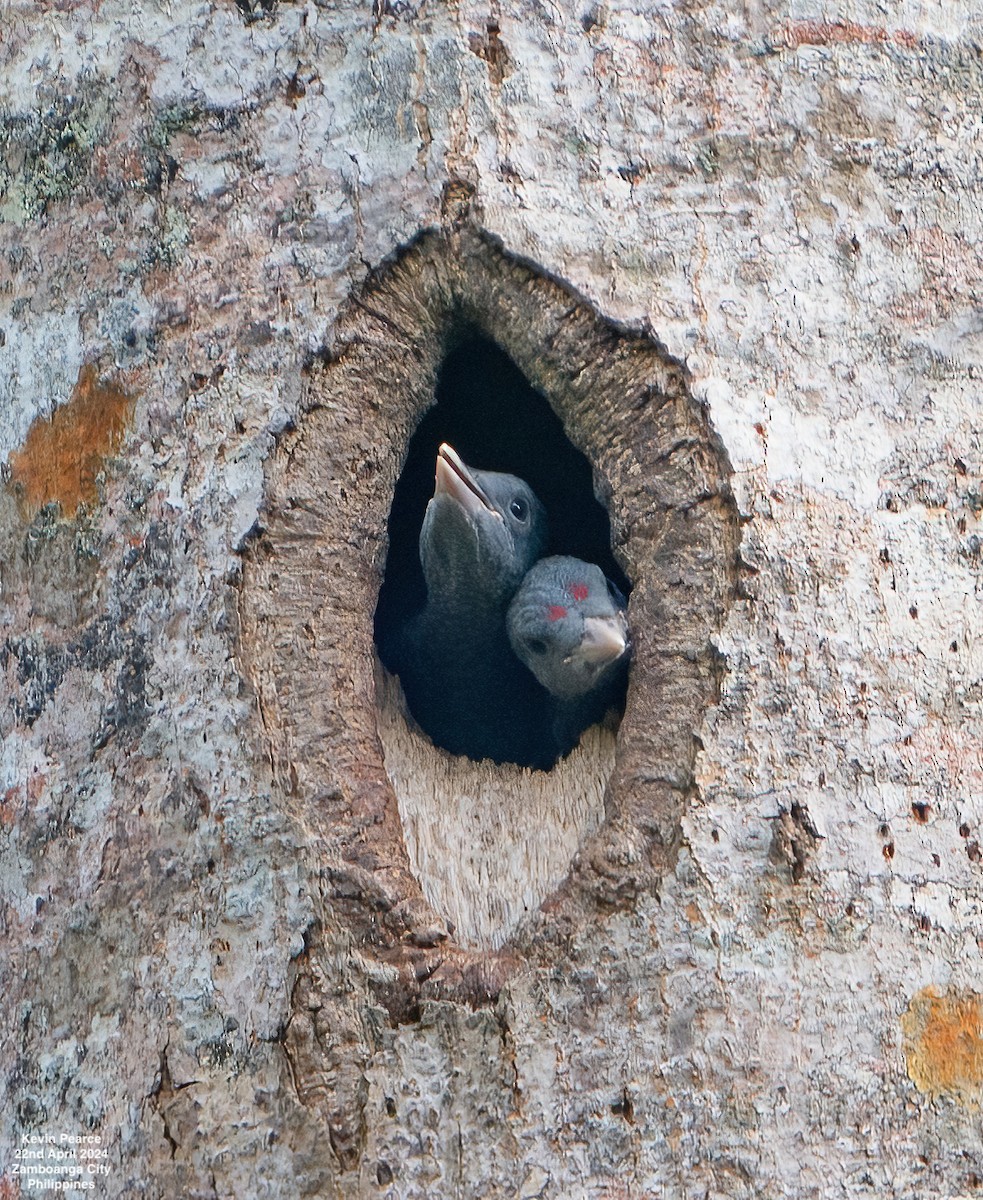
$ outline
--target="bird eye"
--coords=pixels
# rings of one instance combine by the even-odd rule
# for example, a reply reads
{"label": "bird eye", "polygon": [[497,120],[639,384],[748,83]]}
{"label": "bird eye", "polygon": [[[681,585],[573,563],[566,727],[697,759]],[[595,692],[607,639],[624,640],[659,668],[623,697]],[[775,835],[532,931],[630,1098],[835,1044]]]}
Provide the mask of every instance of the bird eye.
{"label": "bird eye", "polygon": [[520,498],[517,498],[512,500],[509,506],[509,510],[516,519],[523,522],[527,519],[529,508],[526,501]]}
{"label": "bird eye", "polygon": [[532,638],[526,640],[526,645],[530,652],[537,655],[541,655],[546,653],[547,649],[546,643],[541,639]]}

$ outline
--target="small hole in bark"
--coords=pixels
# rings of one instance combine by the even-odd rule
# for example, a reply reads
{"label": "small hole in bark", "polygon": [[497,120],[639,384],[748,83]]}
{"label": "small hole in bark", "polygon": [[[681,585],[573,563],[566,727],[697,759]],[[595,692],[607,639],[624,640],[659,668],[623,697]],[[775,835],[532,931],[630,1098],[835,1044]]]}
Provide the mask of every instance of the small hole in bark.
{"label": "small hole in bark", "polygon": [[[496,615],[504,643],[495,650],[502,659],[501,670],[476,675],[474,690],[448,704],[446,694],[421,697],[403,671],[406,664],[405,631],[429,600],[420,560],[421,527],[434,490],[435,465],[441,444],[448,443],[469,468],[514,475],[528,484],[545,509],[549,536],[539,556],[565,555],[598,565],[625,598],[631,585],[612,555],[609,516],[595,495],[590,461],[570,442],[559,419],[543,395],[534,389],[507,355],[489,339],[460,331],[437,376],[436,404],[424,415],[410,441],[403,470],[395,489],[389,522],[389,550],[375,618],[376,644],[385,667],[401,676],[411,713],[434,743],[458,755],[547,769],[572,748],[570,735],[554,739],[550,696],[515,658],[505,639],[505,609]],[[459,636],[463,652],[486,631],[487,619],[470,618],[446,636]],[[624,680],[611,698],[616,713],[624,708]]]}
{"label": "small hole in bark", "polygon": [[620,1116],[629,1124],[634,1124],[634,1107],[632,1099],[626,1087],[620,1098],[611,1105],[611,1112],[616,1115]]}
{"label": "small hole in bark", "polygon": [[927,823],[931,810],[929,804],[921,802],[913,802],[911,807],[914,818],[920,823]]}

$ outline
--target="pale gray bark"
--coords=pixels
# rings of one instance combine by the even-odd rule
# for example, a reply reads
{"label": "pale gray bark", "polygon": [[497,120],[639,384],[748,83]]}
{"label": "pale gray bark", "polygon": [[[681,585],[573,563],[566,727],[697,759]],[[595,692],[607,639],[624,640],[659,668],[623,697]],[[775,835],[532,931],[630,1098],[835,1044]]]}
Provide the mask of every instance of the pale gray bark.
{"label": "pale gray bark", "polygon": [[[98,1136],[107,1154],[95,1196],[964,1197],[983,1185],[981,617],[981,23],[973,3],[848,4],[435,4],[10,2],[0,29],[0,589],[0,929],[0,1195],[14,1195],[22,1137]],[[545,907],[525,921],[458,876],[467,806],[448,815],[450,870],[413,834],[379,743],[369,601],[382,563],[386,504],[452,301],[468,304],[549,397],[610,488],[614,537],[634,580],[640,647],[615,763],[572,769],[612,783],[564,819],[566,791],[536,801],[578,836],[572,867],[511,851],[503,874]],[[389,705],[382,715],[428,799],[440,790],[408,762],[424,758]],[[619,403],[651,379],[659,402]]]}

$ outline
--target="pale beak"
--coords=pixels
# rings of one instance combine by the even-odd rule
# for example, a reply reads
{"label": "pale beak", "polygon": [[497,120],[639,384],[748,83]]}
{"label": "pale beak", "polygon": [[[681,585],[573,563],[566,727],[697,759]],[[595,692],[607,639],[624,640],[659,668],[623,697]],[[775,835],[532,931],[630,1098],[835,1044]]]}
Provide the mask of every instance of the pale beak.
{"label": "pale beak", "polygon": [[435,496],[442,493],[451,496],[471,515],[490,514],[501,520],[503,519],[456,451],[446,442],[439,447],[435,470]]}
{"label": "pale beak", "polygon": [[584,619],[584,636],[576,655],[590,663],[602,664],[615,661],[625,653],[628,645],[625,619],[621,613],[614,617],[588,617]]}

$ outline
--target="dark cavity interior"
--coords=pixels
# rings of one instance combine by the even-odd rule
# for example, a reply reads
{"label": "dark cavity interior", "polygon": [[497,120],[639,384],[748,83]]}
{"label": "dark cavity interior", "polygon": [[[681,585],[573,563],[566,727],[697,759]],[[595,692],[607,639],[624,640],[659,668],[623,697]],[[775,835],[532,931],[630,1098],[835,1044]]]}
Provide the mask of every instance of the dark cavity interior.
{"label": "dark cavity interior", "polygon": [[409,443],[405,465],[396,486],[389,521],[389,548],[375,618],[375,639],[383,664],[394,670],[391,649],[394,637],[401,626],[426,603],[426,592],[419,556],[419,535],[425,511],[434,489],[435,460],[440,443],[449,442],[470,467],[514,474],[527,481],[547,509],[551,531],[546,553],[569,555],[597,564],[627,598],[632,586],[612,555],[610,523],[607,511],[594,495],[591,464],[566,436],[560,420],[544,396],[533,388],[510,358],[492,340],[466,333],[446,356],[438,376],[435,405],[424,415]]}

